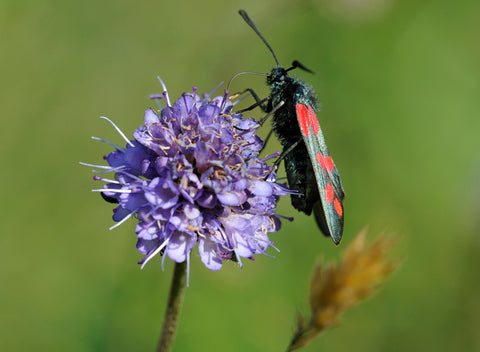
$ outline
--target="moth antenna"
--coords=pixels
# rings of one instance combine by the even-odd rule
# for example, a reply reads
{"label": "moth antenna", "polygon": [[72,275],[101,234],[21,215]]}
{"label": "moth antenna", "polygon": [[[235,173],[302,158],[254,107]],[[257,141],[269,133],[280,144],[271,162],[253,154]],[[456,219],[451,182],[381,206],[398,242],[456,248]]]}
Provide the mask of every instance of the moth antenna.
{"label": "moth antenna", "polygon": [[250,74],[257,75],[266,76],[268,75],[263,73],[251,72],[246,71],[244,72],[240,72],[234,75],[230,80],[227,86],[227,91],[229,91],[230,86],[233,80],[237,77],[243,74]]}
{"label": "moth antenna", "polygon": [[291,67],[285,70],[287,72],[292,70],[296,68],[299,68],[307,72],[314,74],[314,71],[311,70],[306,67],[298,61],[296,60],[294,60]]}
{"label": "moth antenna", "polygon": [[245,21],[256,33],[261,39],[267,47],[271,52],[273,56],[276,63],[277,67],[280,66],[277,58],[273,50],[264,37],[253,22],[248,15],[245,10],[241,9],[240,11],[239,9],[239,13]]}

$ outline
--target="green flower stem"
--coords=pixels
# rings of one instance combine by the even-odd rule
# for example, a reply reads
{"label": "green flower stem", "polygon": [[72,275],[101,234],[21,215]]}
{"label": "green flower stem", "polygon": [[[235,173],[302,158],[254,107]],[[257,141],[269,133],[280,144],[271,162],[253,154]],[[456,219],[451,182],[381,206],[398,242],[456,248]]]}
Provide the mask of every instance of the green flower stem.
{"label": "green flower stem", "polygon": [[186,261],[175,264],[167,307],[164,320],[164,323],[161,336],[157,348],[157,352],[166,352],[170,351],[173,344],[174,338],[183,301],[186,277],[186,267],[187,269]]}

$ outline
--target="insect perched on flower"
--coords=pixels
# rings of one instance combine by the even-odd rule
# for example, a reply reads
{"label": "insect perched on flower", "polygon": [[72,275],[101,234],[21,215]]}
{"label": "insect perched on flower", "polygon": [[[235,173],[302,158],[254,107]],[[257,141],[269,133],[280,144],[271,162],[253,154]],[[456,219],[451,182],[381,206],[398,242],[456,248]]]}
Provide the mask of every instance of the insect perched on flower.
{"label": "insect perched on flower", "polygon": [[205,266],[212,270],[219,270],[225,260],[237,261],[242,266],[241,257],[253,259],[254,254],[263,254],[272,243],[267,235],[280,229],[280,221],[275,209],[279,196],[294,193],[275,181],[275,174],[266,161],[280,153],[261,159],[257,156],[264,143],[255,133],[258,126],[255,120],[231,112],[233,105],[226,95],[212,98],[208,94],[201,98],[194,87],[193,93],[184,93],[172,106],[164,84],[160,79],[164,90],[162,97],[167,105],[158,113],[151,109],[147,109],[144,116],[144,124],[133,133],[134,140],[130,140],[109,120],[126,142],[125,149],[99,138],[93,138],[111,144],[116,150],[104,157],[109,166],[86,164],[103,170],[96,173],[115,173],[114,180],[95,176],[94,179],[108,183],[98,190],[107,201],[119,204],[114,210],[113,220],[118,222],[112,229],[134,215],[139,220],[135,230],[138,239],[137,248],[145,257],[139,264],[143,266],[157,254],[167,255],[176,262],[189,262],[191,250],[197,243],[201,259]]}
{"label": "insect perched on flower", "polygon": [[[276,65],[267,76],[267,83],[272,91],[264,106],[253,91],[248,89],[256,99],[259,106],[266,112],[274,112],[272,128],[283,146],[283,152],[280,158],[284,160],[289,188],[300,192],[291,196],[292,205],[298,210],[310,215],[313,211],[318,225],[324,234],[331,237],[336,245],[341,241],[343,230],[344,212],[343,205],[344,193],[338,172],[328,150],[323,134],[315,114],[319,104],[313,89],[309,84],[295,77],[288,75],[288,71],[298,68],[311,72],[297,61],[293,62],[292,67],[286,69],[280,66],[275,53],[244,10],[239,10],[240,14],[266,45],[273,55]],[[291,120],[296,119],[298,124]]]}

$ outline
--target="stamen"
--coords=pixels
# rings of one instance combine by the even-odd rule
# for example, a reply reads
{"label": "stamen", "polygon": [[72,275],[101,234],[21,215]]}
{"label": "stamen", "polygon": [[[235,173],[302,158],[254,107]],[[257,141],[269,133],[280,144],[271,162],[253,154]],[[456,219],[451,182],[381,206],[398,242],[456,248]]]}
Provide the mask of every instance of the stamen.
{"label": "stamen", "polygon": [[186,257],[187,263],[187,271],[186,286],[189,287],[189,282],[190,266],[190,255],[191,251],[189,251],[187,255],[187,259]]}
{"label": "stamen", "polygon": [[232,101],[233,106],[237,105],[239,103],[251,95],[251,94],[249,91],[248,93],[244,95],[238,99],[233,102]]}
{"label": "stamen", "polygon": [[289,221],[291,222],[295,219],[292,217],[290,217],[284,216],[280,214],[275,213],[274,215],[281,218]]}
{"label": "stamen", "polygon": [[259,242],[264,242],[268,244],[269,245],[273,246],[271,241],[267,239],[265,239],[259,238],[254,235],[246,234],[242,234],[246,237]]}
{"label": "stamen", "polygon": [[125,135],[119,128],[115,123],[108,118],[104,116],[100,116],[101,119],[104,119],[111,123],[112,125],[122,137],[127,143],[128,144],[132,147],[136,146],[125,136]]}
{"label": "stamen", "polygon": [[104,169],[113,170],[113,168],[111,168],[111,166],[100,165],[92,164],[81,162],[78,163],[84,166],[94,167]]}
{"label": "stamen", "polygon": [[103,188],[101,189],[93,189],[92,192],[104,192],[121,193],[132,193],[133,191],[129,189],[109,189]]}
{"label": "stamen", "polygon": [[234,249],[234,252],[237,260],[239,264],[239,266],[242,270],[243,267],[243,264],[241,260],[241,258],[237,253],[236,249]]}
{"label": "stamen", "polygon": [[109,183],[120,184],[120,182],[116,180],[106,179],[107,178],[102,178],[96,175],[94,175],[93,178],[96,181],[101,181]]}
{"label": "stamen", "polygon": [[136,211],[133,211],[126,216],[116,224],[110,227],[109,230],[111,230],[119,226],[123,223],[128,219],[133,216],[138,209],[134,210]]}
{"label": "stamen", "polygon": [[119,172],[124,169],[124,166],[120,166],[116,168],[112,168],[102,171],[93,169],[92,172],[97,173],[103,174],[113,172]]}
{"label": "stamen", "polygon": [[279,151],[275,152],[275,153],[268,156],[262,159],[259,160],[263,161],[266,161],[270,159],[278,157],[281,154],[280,151]]}
{"label": "stamen", "polygon": [[273,245],[273,241],[271,241],[270,244],[270,246],[274,248],[277,252],[281,252],[280,251],[277,247]]}
{"label": "stamen", "polygon": [[[169,241],[169,239],[167,239],[152,253],[147,257],[141,266],[141,269],[157,254],[166,246]],[[162,267],[163,269],[163,264]]]}
{"label": "stamen", "polygon": [[113,147],[119,151],[124,152],[125,152],[125,149],[120,147],[113,143],[108,141],[101,138],[92,136],[91,138],[95,140],[103,142]]}
{"label": "stamen", "polygon": [[212,96],[216,90],[220,88],[220,86],[222,86],[224,82],[223,81],[219,83],[207,96],[208,98]]}
{"label": "stamen", "polygon": [[163,95],[168,107],[171,107],[171,103],[169,97],[167,89],[165,84],[160,77],[161,76],[157,76],[157,78],[162,86],[163,90]]}
{"label": "stamen", "polygon": [[160,100],[164,98],[163,95],[159,94],[152,94],[147,97],[150,99],[156,100],[155,101],[156,103],[158,108],[161,110],[163,109],[163,107],[160,101]]}
{"label": "stamen", "polygon": [[[188,103],[186,99],[187,93],[183,93],[182,95],[183,101],[184,99],[185,109],[188,109]],[[183,126],[181,126],[187,129],[189,127]],[[188,115],[191,112],[187,110]],[[193,101],[193,96],[192,99]]]}
{"label": "stamen", "polygon": [[227,101],[228,95],[228,91],[226,90],[224,90],[224,94],[223,99],[221,105],[221,111],[223,111],[225,107]]}
{"label": "stamen", "polygon": [[165,251],[162,256],[162,261],[161,263],[162,271],[165,271],[164,264],[165,259],[166,255],[166,251]]}
{"label": "stamen", "polygon": [[116,170],[117,172],[123,174],[121,175],[125,175],[136,180],[140,182],[144,182],[145,180],[139,177],[128,172],[121,170],[123,169],[120,169]]}
{"label": "stamen", "polygon": [[163,95],[158,93],[153,93],[155,94],[150,94],[148,97],[148,99],[159,99],[159,100],[164,98]]}

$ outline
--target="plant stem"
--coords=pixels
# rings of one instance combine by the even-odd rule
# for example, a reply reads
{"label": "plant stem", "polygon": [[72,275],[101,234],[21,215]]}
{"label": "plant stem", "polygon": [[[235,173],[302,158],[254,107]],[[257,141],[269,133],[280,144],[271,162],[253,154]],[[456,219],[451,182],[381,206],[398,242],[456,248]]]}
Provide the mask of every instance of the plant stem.
{"label": "plant stem", "polygon": [[157,352],[167,352],[171,350],[174,338],[183,301],[186,277],[186,261],[175,264],[169,296],[167,307],[165,314],[164,323],[160,339],[157,348]]}

